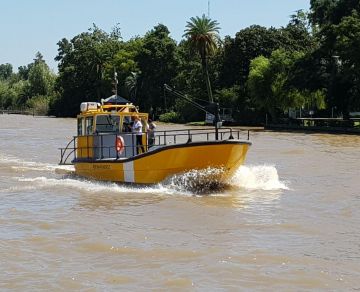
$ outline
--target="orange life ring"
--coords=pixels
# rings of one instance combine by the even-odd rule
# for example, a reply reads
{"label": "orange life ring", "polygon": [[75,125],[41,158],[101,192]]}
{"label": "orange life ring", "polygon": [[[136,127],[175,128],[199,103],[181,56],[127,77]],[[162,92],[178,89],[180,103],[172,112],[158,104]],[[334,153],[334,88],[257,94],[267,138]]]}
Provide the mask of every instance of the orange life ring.
{"label": "orange life ring", "polygon": [[116,151],[120,153],[121,154],[123,153],[125,146],[124,140],[122,136],[117,136],[116,139],[115,148],[116,146]]}

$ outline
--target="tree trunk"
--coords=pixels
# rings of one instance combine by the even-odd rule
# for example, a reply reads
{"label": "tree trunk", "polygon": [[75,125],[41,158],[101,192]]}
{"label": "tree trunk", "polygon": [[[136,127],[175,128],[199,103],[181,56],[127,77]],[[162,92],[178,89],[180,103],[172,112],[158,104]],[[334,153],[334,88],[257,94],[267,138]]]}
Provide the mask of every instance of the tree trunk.
{"label": "tree trunk", "polygon": [[211,102],[213,102],[213,99],[211,87],[210,80],[208,72],[208,64],[206,56],[203,56],[202,59],[202,63],[203,71],[206,83],[207,89],[209,100]]}

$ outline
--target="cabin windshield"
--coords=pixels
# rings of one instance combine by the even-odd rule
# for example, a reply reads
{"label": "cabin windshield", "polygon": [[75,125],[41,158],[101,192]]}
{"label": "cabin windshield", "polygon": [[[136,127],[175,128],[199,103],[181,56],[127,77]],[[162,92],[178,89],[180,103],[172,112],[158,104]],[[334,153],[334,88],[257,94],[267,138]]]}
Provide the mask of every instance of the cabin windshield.
{"label": "cabin windshield", "polygon": [[114,115],[108,114],[106,115],[97,115],[96,118],[96,132],[100,133],[119,132],[120,117],[118,115]]}

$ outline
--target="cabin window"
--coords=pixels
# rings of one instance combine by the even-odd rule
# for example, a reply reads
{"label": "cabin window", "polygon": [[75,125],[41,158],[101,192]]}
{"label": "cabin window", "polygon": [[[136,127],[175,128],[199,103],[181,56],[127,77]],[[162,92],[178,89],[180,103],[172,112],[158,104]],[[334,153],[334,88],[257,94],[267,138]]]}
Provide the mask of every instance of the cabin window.
{"label": "cabin window", "polygon": [[82,136],[83,134],[83,120],[85,119],[81,118],[78,118],[78,136]]}
{"label": "cabin window", "polygon": [[93,117],[87,117],[85,121],[86,133],[86,135],[92,135],[93,133]]}
{"label": "cabin window", "polygon": [[98,133],[111,132],[119,132],[120,117],[117,115],[112,115],[108,114],[110,115],[97,115],[96,118],[96,130]]}

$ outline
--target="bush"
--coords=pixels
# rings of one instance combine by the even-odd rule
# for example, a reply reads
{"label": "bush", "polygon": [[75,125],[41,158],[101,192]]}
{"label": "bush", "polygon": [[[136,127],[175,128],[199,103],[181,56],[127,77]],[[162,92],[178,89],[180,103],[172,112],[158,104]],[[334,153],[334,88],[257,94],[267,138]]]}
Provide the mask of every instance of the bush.
{"label": "bush", "polygon": [[176,123],[180,121],[180,115],[178,113],[171,111],[172,112],[165,113],[161,115],[160,115],[159,119],[161,122],[170,123]]}
{"label": "bush", "polygon": [[37,96],[32,98],[27,101],[27,106],[32,109],[35,114],[38,115],[44,115],[44,116],[48,114],[50,98],[46,96]]}

